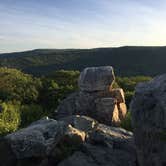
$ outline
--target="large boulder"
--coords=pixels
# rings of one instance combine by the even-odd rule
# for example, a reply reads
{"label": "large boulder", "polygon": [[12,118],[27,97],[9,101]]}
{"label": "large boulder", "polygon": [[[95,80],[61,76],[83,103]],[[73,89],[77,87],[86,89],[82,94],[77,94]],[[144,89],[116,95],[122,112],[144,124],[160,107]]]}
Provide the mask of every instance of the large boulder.
{"label": "large boulder", "polygon": [[47,153],[53,144],[58,142],[66,130],[66,126],[64,122],[59,122],[55,120],[49,119],[43,119],[33,123],[28,127],[24,129],[22,129],[14,133],[7,135],[4,139],[11,144],[9,145],[17,158],[18,159],[28,158],[35,157],[43,157],[47,155]]}
{"label": "large boulder", "polygon": [[88,116],[95,119],[101,123],[103,123],[109,125],[113,125],[117,126],[120,124],[120,120],[124,119],[127,109],[121,105],[119,105],[123,103],[118,104],[116,99],[111,97],[104,97],[99,93],[87,93],[80,91],[82,92],[77,92],[70,95],[65,99],[61,102],[57,109],[55,113],[55,119],[60,119],[64,118],[68,116],[75,115],[83,115]]}
{"label": "large boulder", "polygon": [[46,118],[33,123],[29,126],[14,133],[10,134],[6,136],[0,140],[0,165],[5,166],[56,166],[54,165],[63,166],[80,166],[86,165],[101,166],[107,166],[112,165],[117,166],[121,165],[128,166],[136,166],[136,161],[135,148],[133,142],[133,137],[132,133],[120,128],[113,127],[109,127],[105,125],[99,123],[91,118],[83,116],[70,116],[72,117],[65,118],[58,121]]}
{"label": "large boulder", "polygon": [[52,165],[57,163],[66,156],[61,155],[66,152],[66,148],[70,147],[69,148],[68,151],[71,153],[73,149],[77,148],[82,143],[85,141],[85,132],[79,130],[74,128],[70,125],[68,125],[64,122],[50,119],[43,119],[33,123],[29,126],[14,133],[10,134],[6,136],[0,140],[0,152],[3,153],[0,158],[0,162],[2,166],[8,166],[25,165],[29,166],[33,165],[35,166],[39,166],[45,163],[45,165]]}
{"label": "large boulder", "polygon": [[97,128],[89,133],[87,140],[82,146],[79,150],[74,153],[69,157],[61,162],[60,162],[58,166],[64,166],[68,165],[73,166],[85,166],[83,165],[92,166],[122,166],[120,165],[127,166],[137,166],[137,162],[135,148],[133,142],[133,137],[132,133],[120,128],[110,127],[100,124],[99,124]]}
{"label": "large boulder", "polygon": [[84,69],[81,73],[79,79],[79,84],[80,90],[85,91],[91,92],[96,91],[105,91],[109,90],[109,88],[112,84],[114,82],[115,78],[113,70],[114,69],[110,66],[103,66],[101,67],[89,67]]}
{"label": "large boulder", "polygon": [[78,151],[79,152],[76,152],[71,156],[60,163],[59,162],[58,166],[98,166],[97,162],[96,164],[95,162],[92,158],[82,152]]}
{"label": "large boulder", "polygon": [[142,83],[137,86],[136,89],[135,95],[133,99],[131,104],[132,120],[132,125],[133,123],[135,141],[137,148],[137,152],[140,165],[141,166],[165,166],[166,164],[166,74],[154,78],[152,81],[146,83]]}

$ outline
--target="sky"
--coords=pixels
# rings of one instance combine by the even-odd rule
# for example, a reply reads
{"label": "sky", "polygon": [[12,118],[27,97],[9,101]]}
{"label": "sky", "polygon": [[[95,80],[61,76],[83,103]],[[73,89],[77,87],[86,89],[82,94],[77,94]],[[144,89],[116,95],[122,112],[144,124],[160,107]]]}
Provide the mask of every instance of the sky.
{"label": "sky", "polygon": [[162,46],[166,45],[166,0],[156,0],[158,1],[150,0],[0,0],[0,52],[6,52],[21,51],[42,48],[85,48],[108,47],[116,47],[130,45],[153,46]]}

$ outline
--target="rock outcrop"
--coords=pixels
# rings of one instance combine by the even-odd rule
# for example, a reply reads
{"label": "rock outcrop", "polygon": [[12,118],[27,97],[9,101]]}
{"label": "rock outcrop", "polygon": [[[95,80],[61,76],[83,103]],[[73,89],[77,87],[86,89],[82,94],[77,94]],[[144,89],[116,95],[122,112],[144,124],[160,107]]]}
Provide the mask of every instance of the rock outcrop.
{"label": "rock outcrop", "polygon": [[108,166],[112,165],[117,166],[123,165],[124,166],[136,166],[136,155],[135,148],[133,142],[133,137],[132,133],[120,128],[113,127],[109,127],[99,123],[91,118],[84,116],[72,116],[59,121],[48,119],[43,119],[33,123],[28,127],[6,136],[0,141],[0,162],[1,166],[56,166],[54,165],[63,166],[80,166],[84,165],[95,166]]}
{"label": "rock outcrop", "polygon": [[97,120],[101,123],[118,126],[121,120],[123,120],[126,114],[127,110],[125,102],[124,93],[122,89],[121,88],[113,89],[112,86],[115,80],[113,69],[111,66],[106,66],[102,67],[90,67],[83,70],[80,75],[78,82],[79,87],[79,91],[72,94],[64,100],[61,103],[56,111],[55,115],[55,119],[60,119],[67,116],[76,115],[85,115],[93,118]]}
{"label": "rock outcrop", "polygon": [[99,91],[107,91],[112,84],[115,78],[113,70],[114,69],[110,66],[106,66],[104,67],[90,67],[86,68],[81,72],[78,83],[81,91],[86,91],[90,92]]}
{"label": "rock outcrop", "polygon": [[133,99],[131,104],[132,118],[132,122],[133,124],[135,141],[137,149],[137,153],[140,166],[165,166],[166,164],[166,74],[155,78],[151,81],[147,83],[142,83],[137,86],[136,89],[135,95]]}

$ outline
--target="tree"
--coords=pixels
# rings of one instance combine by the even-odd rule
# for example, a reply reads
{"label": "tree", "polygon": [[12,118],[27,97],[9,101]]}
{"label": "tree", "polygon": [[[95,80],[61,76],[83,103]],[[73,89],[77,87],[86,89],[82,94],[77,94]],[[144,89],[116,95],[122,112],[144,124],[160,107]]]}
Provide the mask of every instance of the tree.
{"label": "tree", "polygon": [[0,99],[6,101],[15,100],[19,101],[23,103],[27,103],[36,102],[39,94],[38,91],[41,87],[41,83],[40,79],[35,78],[32,76],[28,74],[24,74],[24,73],[16,69],[2,68],[0,68]]}

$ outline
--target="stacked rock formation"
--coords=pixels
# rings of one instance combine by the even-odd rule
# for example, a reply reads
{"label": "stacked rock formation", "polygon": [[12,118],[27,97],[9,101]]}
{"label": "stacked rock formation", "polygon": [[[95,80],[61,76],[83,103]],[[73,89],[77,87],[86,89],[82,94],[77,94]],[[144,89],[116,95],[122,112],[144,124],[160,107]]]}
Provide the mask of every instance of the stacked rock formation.
{"label": "stacked rock formation", "polygon": [[14,133],[8,135],[1,139],[0,140],[0,165],[3,166],[108,166],[112,165],[117,166],[136,166],[137,162],[136,158],[135,147],[133,143],[133,137],[132,133],[125,130],[121,128],[113,127],[109,127],[105,125],[99,123],[95,120],[88,117],[82,116],[72,116],[64,118],[62,121],[57,121],[49,118],[43,119],[33,123],[29,126]]}
{"label": "stacked rock formation", "polygon": [[132,121],[134,130],[134,134],[138,158],[140,166],[166,166],[166,74],[155,78],[151,81],[147,83],[142,83],[137,86],[136,89],[135,95],[131,104],[132,117]]}
{"label": "stacked rock formation", "polygon": [[114,72],[112,67],[110,66],[104,66],[102,67],[92,67],[86,68],[81,72],[78,83],[79,88],[78,92],[72,94],[63,101],[61,103],[56,111],[56,115],[55,118],[60,119],[67,116],[74,115],[84,115],[89,116],[97,120],[102,123],[109,125],[113,125],[118,126],[121,120],[123,120],[127,111],[123,90],[119,88],[115,89],[111,88],[115,80]]}

